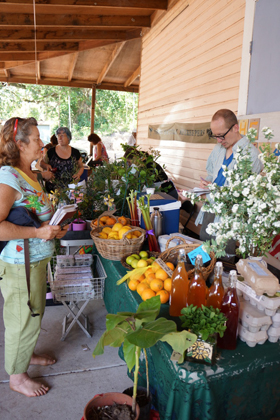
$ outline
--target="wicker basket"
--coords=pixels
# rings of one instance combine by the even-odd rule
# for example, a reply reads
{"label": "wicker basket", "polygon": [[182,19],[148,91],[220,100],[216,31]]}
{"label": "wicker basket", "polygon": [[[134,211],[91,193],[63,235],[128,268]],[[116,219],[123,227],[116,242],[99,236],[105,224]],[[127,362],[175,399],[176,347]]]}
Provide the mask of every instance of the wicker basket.
{"label": "wicker basket", "polygon": [[[120,216],[114,216],[114,214],[116,210],[111,210],[113,211],[106,211],[101,214],[98,218],[97,221],[97,225],[94,224],[94,221],[95,219],[91,221],[90,227],[92,231],[100,227],[105,227],[105,224],[104,226],[101,225],[100,220],[103,216],[109,216],[115,220],[117,223],[118,221],[118,217]],[[127,223],[128,226],[130,223],[130,219],[126,217]],[[112,227],[113,226],[108,226],[110,227]],[[107,226],[109,225],[106,225]]]}
{"label": "wicker basket", "polygon": [[[122,257],[122,259],[120,261],[123,266],[128,270],[133,270],[133,269],[130,265],[126,263],[126,258],[131,255],[131,254],[132,253],[128,254]],[[152,257],[156,257],[156,259],[159,255],[159,252],[147,251],[148,255],[148,258]]]}
{"label": "wicker basket", "polygon": [[[159,256],[164,262],[172,262],[176,267],[179,251],[180,249],[184,249],[187,254],[196,248],[200,246],[200,244],[192,243],[194,244],[187,244],[183,238],[178,236],[173,236],[166,242],[166,250],[162,252]],[[215,254],[212,251],[210,254],[211,259],[210,263],[202,268],[202,273],[205,280],[206,280],[213,270],[216,262]],[[178,239],[183,243],[172,248],[168,248],[170,241],[174,239]],[[188,270],[188,274],[190,281],[194,276],[194,268]]]}
{"label": "wicker basket", "polygon": [[[91,231],[91,236],[94,242],[99,253],[106,259],[114,260],[115,261],[119,261],[126,255],[139,252],[141,250],[145,237],[145,232],[142,228],[138,227],[133,228],[125,233],[122,239],[118,240],[104,239],[99,238],[99,234],[104,227],[110,227],[112,226],[103,226],[103,227],[99,227]],[[128,239],[127,236],[130,233],[137,230],[143,232],[138,238],[132,239]]]}

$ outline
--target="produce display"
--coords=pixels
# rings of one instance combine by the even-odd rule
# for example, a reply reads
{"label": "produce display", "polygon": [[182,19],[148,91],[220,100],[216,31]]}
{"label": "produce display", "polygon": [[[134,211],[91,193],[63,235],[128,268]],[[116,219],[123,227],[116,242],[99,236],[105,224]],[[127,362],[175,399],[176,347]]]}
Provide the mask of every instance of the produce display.
{"label": "produce display", "polygon": [[[112,226],[117,223],[119,223],[125,226],[128,224],[128,220],[126,217],[122,216],[115,218],[117,217],[111,216],[107,216],[105,215],[99,218],[99,226],[112,225]],[[97,227],[98,225],[98,218],[97,218],[92,221],[92,225]]]}
{"label": "produce display", "polygon": [[[99,231],[99,237],[102,239],[120,240],[130,230],[134,229],[132,232],[125,236],[129,239],[136,239],[141,236],[142,232],[127,224],[127,220],[124,216],[120,217],[116,220],[112,217],[108,216],[102,216],[99,221],[104,227],[100,233]],[[97,223],[98,225],[98,220]],[[95,221],[94,224],[95,226]]]}
{"label": "produce display", "polygon": [[[128,274],[127,282],[130,290],[135,291],[140,295],[143,301],[145,301],[157,295],[160,296],[161,303],[168,303],[171,289],[171,279],[165,271],[156,261],[153,261],[154,257],[147,259],[143,256],[146,251],[141,251],[139,254],[139,259],[135,258],[136,254],[131,255],[130,257],[133,257],[132,262],[136,266],[134,270]],[[167,262],[166,265],[174,272],[174,264]],[[126,261],[131,261],[128,256]],[[152,260],[152,262],[149,266],[149,264]]]}

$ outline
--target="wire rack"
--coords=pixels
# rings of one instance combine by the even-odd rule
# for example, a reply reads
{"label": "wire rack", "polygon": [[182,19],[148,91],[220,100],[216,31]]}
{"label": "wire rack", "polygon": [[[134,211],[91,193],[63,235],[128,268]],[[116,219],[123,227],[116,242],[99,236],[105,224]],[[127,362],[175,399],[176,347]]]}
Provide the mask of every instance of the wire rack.
{"label": "wire rack", "polygon": [[[48,266],[48,281],[50,285],[53,296],[56,301],[67,302],[78,302],[90,299],[102,299],[104,294],[104,282],[107,276],[100,259],[98,255],[93,254],[93,263],[91,266],[91,274],[85,275],[82,271],[82,267],[79,267],[81,273],[70,274],[62,279],[55,279],[54,273],[57,263],[56,257],[53,257],[53,264],[49,263]],[[78,267],[76,265],[71,267],[67,267],[68,270],[73,268],[74,273]]]}

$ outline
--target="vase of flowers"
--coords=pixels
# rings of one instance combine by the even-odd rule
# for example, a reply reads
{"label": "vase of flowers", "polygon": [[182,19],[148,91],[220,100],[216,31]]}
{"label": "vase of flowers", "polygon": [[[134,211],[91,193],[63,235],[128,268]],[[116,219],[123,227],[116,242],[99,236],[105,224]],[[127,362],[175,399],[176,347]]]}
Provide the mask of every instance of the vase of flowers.
{"label": "vase of flowers", "polygon": [[[203,244],[206,251],[214,251],[217,257],[224,256],[227,242],[231,239],[236,240],[238,245],[237,254],[245,258],[253,252],[259,256],[266,254],[271,247],[274,236],[280,232],[280,164],[279,147],[277,143],[274,150],[269,142],[273,137],[273,131],[265,126],[262,130],[267,142],[262,144],[262,153],[258,156],[264,166],[261,174],[253,173],[250,155],[246,150],[238,149],[234,157],[236,163],[232,171],[223,166],[226,182],[221,188],[215,184],[209,184],[209,201],[204,200],[203,210],[214,213],[219,218],[208,225],[206,232],[216,238]],[[257,130],[250,129],[247,136],[251,142],[255,141]],[[200,200],[192,194],[187,194],[192,202]]]}

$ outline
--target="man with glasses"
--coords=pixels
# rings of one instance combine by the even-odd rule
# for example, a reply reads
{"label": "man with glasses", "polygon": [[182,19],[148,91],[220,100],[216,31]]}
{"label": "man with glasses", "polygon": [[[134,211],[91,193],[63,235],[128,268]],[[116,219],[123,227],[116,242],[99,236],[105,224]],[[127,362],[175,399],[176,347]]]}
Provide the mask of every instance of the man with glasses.
{"label": "man with glasses", "polygon": [[[251,156],[253,172],[259,173],[263,167],[258,157],[258,149],[251,144],[247,137],[240,134],[238,122],[236,116],[231,110],[225,109],[220,109],[213,115],[210,126],[211,128],[211,137],[217,139],[217,144],[214,148],[209,157],[206,164],[207,175],[206,179],[201,179],[200,186],[202,188],[207,188],[207,185],[214,182],[219,186],[225,185],[226,179],[223,174],[224,171],[222,167],[224,165],[231,169],[234,167],[235,161],[234,156],[239,146],[241,149],[248,148]],[[197,224],[202,224],[200,232],[200,240],[205,241],[211,239],[211,238],[206,231],[208,224],[213,222],[215,217],[213,213],[204,212],[200,211],[195,223]],[[227,245],[226,252],[229,254],[234,254],[235,245],[235,241],[230,241],[231,243]]]}

